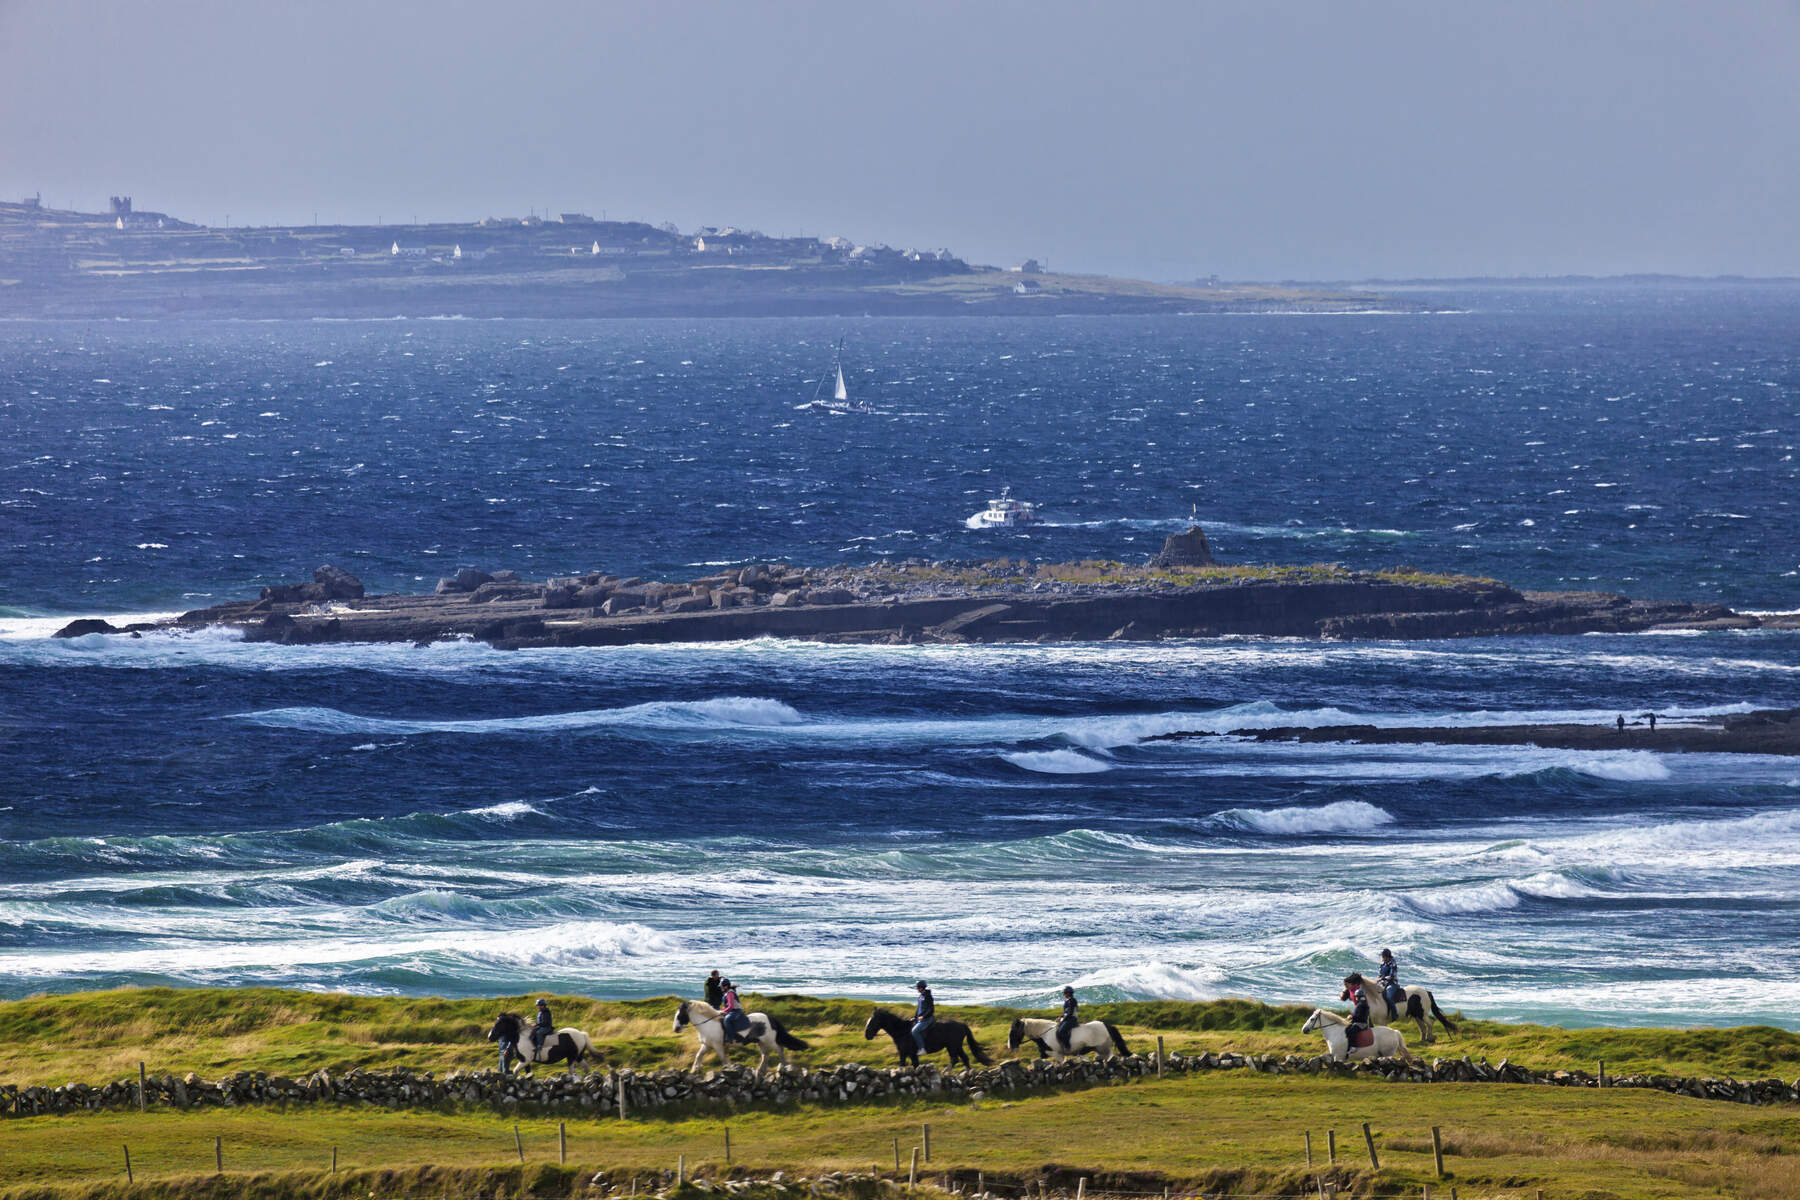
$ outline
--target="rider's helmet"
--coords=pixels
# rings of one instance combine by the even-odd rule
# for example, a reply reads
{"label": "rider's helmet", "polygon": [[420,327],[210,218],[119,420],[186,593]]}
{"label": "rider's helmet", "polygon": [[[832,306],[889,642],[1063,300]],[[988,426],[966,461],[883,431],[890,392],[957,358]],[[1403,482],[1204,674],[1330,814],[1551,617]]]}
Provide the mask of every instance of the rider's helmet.
{"label": "rider's helmet", "polygon": [[1072,986],[1066,986],[1062,989],[1062,993],[1066,996],[1073,996],[1074,994]]}
{"label": "rider's helmet", "polygon": [[920,990],[927,990],[927,982],[921,979],[915,982],[915,989]]}
{"label": "rider's helmet", "polygon": [[1384,960],[1392,958],[1392,954],[1391,950],[1387,948],[1383,948],[1380,952],[1380,957]]}
{"label": "rider's helmet", "polygon": [[543,998],[539,998],[536,1002],[536,1007],[542,1009],[547,1007],[547,1001]]}

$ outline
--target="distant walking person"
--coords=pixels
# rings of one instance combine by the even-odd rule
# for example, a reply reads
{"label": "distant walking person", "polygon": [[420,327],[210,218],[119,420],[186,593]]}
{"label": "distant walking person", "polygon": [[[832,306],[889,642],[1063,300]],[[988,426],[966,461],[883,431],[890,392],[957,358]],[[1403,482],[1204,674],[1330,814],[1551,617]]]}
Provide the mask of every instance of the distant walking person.
{"label": "distant walking person", "polygon": [[704,982],[704,1000],[710,1007],[717,1009],[722,1007],[724,990],[720,971],[714,968]]}
{"label": "distant walking person", "polygon": [[915,1011],[915,1018],[911,1030],[921,1056],[927,1052],[925,1038],[926,1031],[935,1019],[935,1003],[931,992],[924,980],[918,980],[915,985],[918,996]]}
{"label": "distant walking person", "polygon": [[1617,717],[1616,726],[1618,731],[1623,732],[1626,727],[1626,722],[1624,717],[1622,714]]}
{"label": "distant walking person", "polygon": [[1647,714],[1649,728],[1653,731],[1655,730],[1657,723],[1657,715],[1653,712]]}

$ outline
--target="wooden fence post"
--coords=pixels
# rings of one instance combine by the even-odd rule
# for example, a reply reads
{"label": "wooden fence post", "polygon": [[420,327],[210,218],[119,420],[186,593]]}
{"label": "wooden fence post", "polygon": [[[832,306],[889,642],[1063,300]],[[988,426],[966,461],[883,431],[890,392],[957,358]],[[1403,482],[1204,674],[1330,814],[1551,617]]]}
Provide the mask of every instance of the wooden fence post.
{"label": "wooden fence post", "polygon": [[908,1178],[908,1187],[916,1186],[917,1170],[919,1159],[919,1147],[913,1147],[911,1154],[911,1160]]}
{"label": "wooden fence post", "polygon": [[124,1152],[124,1163],[128,1179],[128,1183],[134,1182],[134,1178],[128,1143],[123,1146]]}
{"label": "wooden fence post", "polygon": [[222,1173],[222,1136],[215,1136],[215,1168],[217,1173]]}
{"label": "wooden fence post", "polygon": [[931,1127],[929,1123],[924,1123],[922,1127],[923,1134],[922,1138],[923,1146],[923,1161],[928,1164],[931,1160]]}
{"label": "wooden fence post", "polygon": [[730,1165],[732,1161],[731,1135],[729,1125],[725,1125],[723,1130],[724,1140],[724,1155],[726,1164]]}
{"label": "wooden fence post", "polygon": [[685,1155],[678,1155],[678,1159],[676,1175],[676,1185],[679,1187],[685,1184],[686,1179],[685,1168]]}
{"label": "wooden fence post", "polygon": [[985,1195],[985,1179],[983,1171],[978,1170],[977,1179],[977,1195]]}
{"label": "wooden fence post", "polygon": [[1443,1154],[1440,1131],[1439,1127],[1433,1126],[1431,1130],[1431,1137],[1435,1168],[1437,1177],[1441,1179],[1444,1175]]}
{"label": "wooden fence post", "polygon": [[1157,1077],[1160,1079],[1164,1077],[1164,1064],[1165,1060],[1164,1041],[1164,1037],[1160,1034],[1157,1038],[1157,1048],[1156,1061]]}
{"label": "wooden fence post", "polygon": [[338,1167],[338,1147],[334,1145],[332,1149],[331,1173],[337,1173]]}
{"label": "wooden fence post", "polygon": [[897,1174],[900,1169],[900,1151],[897,1136],[893,1140],[893,1149],[894,1169]]}
{"label": "wooden fence post", "polygon": [[1369,1123],[1365,1122],[1362,1126],[1362,1130],[1368,1155],[1372,1169],[1379,1170],[1379,1162],[1373,1140]]}
{"label": "wooden fence post", "polygon": [[1309,1170],[1314,1166],[1310,1131],[1306,1131],[1303,1135],[1304,1139],[1306,1164]]}
{"label": "wooden fence post", "polygon": [[1086,1177],[1079,1177],[1077,1183],[1076,1200],[1085,1200],[1085,1189]]}
{"label": "wooden fence post", "polygon": [[1336,1157],[1335,1130],[1327,1130],[1327,1138],[1328,1164],[1335,1165]]}
{"label": "wooden fence post", "polygon": [[558,1130],[559,1148],[559,1163],[566,1165],[567,1159],[567,1150],[566,1123],[559,1122]]}
{"label": "wooden fence post", "polygon": [[519,1131],[519,1127],[516,1123],[514,1128],[515,1136],[515,1143],[519,1162],[523,1163],[525,1160],[522,1145],[522,1138]]}
{"label": "wooden fence post", "polygon": [[1598,1060],[1598,1076],[1597,1085],[1602,1088],[1607,1087],[1607,1079],[1604,1059]]}
{"label": "wooden fence post", "polygon": [[137,1092],[138,1105],[140,1113],[146,1112],[146,1103],[147,1077],[145,1063],[140,1060],[139,1067],[139,1076]]}

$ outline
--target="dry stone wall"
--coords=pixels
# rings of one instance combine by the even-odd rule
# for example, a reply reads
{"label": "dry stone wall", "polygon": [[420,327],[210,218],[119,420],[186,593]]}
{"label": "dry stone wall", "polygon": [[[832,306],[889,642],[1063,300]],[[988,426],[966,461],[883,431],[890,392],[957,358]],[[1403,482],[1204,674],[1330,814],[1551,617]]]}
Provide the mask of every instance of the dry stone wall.
{"label": "dry stone wall", "polygon": [[[1131,1055],[1104,1060],[1012,1061],[964,1072],[944,1072],[932,1066],[880,1069],[851,1063],[813,1070],[789,1065],[757,1077],[743,1066],[701,1075],[680,1071],[625,1071],[576,1075],[542,1067],[534,1076],[502,1075],[496,1071],[351,1070],[337,1075],[324,1070],[298,1077],[245,1071],[207,1082],[194,1075],[149,1075],[145,1087],[145,1106],[180,1109],[324,1103],[402,1108],[484,1107],[502,1111],[618,1111],[619,1092],[623,1089],[627,1115],[676,1106],[730,1108],[758,1106],[855,1104],[897,1097],[977,1099],[1129,1081],[1157,1075],[1155,1056]],[[1395,1058],[1336,1064],[1327,1057],[1208,1054],[1166,1056],[1164,1070],[1171,1074],[1223,1070],[1278,1074],[1366,1077],[1397,1083],[1484,1083],[1598,1088],[1603,1081],[1584,1071],[1539,1071],[1502,1061],[1497,1065],[1467,1058],[1411,1063]],[[75,1082],[53,1087],[0,1085],[0,1114],[24,1116],[137,1107],[138,1080],[127,1079],[95,1086]],[[1800,1103],[1800,1082],[1609,1073],[1603,1086],[1652,1089],[1704,1099],[1751,1104]]]}

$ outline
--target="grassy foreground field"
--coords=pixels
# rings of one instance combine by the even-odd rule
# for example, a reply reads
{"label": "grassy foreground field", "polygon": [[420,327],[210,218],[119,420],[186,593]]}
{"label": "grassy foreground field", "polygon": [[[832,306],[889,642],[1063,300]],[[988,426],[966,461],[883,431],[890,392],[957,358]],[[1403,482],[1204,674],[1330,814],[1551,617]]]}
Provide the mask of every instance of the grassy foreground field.
{"label": "grassy foreground field", "polygon": [[[1485,1085],[1394,1086],[1365,1081],[1227,1072],[982,1102],[900,1101],[731,1115],[735,1170],[892,1170],[895,1138],[906,1156],[932,1123],[932,1174],[985,1172],[989,1186],[1090,1177],[1090,1187],[1159,1193],[1162,1186],[1292,1196],[1317,1188],[1305,1165],[1302,1133],[1309,1132],[1322,1170],[1328,1129],[1338,1134],[1338,1184],[1360,1194],[1418,1195],[1421,1185],[1457,1186],[1462,1196],[1571,1197],[1800,1196],[1800,1109],[1744,1107],[1652,1092]],[[714,1111],[633,1119],[315,1107],[93,1114],[0,1121],[0,1198],[70,1197],[123,1191],[123,1147],[129,1143],[142,1196],[579,1195],[594,1171],[668,1171],[684,1155],[690,1168],[722,1169],[724,1119]],[[528,1002],[355,997],[278,990],[151,990],[28,999],[0,1005],[0,1082],[100,1081],[134,1074],[140,1059],[156,1071],[300,1071],[405,1065],[436,1070],[491,1065],[484,1030],[501,1003],[522,1010]],[[1428,1051],[1587,1069],[1604,1056],[1610,1069],[1748,1076],[1800,1073],[1800,1036],[1777,1030],[1568,1030],[1474,1022]],[[1162,1033],[1170,1050],[1317,1051],[1317,1042],[1296,1032],[1305,1010],[1241,1003],[1096,1005],[1136,1047]],[[669,1030],[672,1000],[615,1003],[553,998],[559,1023],[583,1026],[606,1044],[612,1065],[683,1066],[692,1051]],[[801,1056],[807,1062],[891,1062],[891,1043],[861,1039],[868,1003],[784,997],[758,999],[818,1048]],[[945,1014],[972,1020],[989,1051],[1003,1057],[1007,1010],[952,1009]],[[1430,1126],[1442,1127],[1451,1179],[1433,1177]],[[1371,1123],[1382,1168],[1370,1170],[1359,1127]],[[557,1120],[568,1122],[569,1166],[557,1165]],[[213,1138],[223,1139],[225,1178],[213,1177]],[[528,1162],[520,1165],[513,1135],[516,1120]],[[326,1173],[336,1147],[342,1173]]]}

